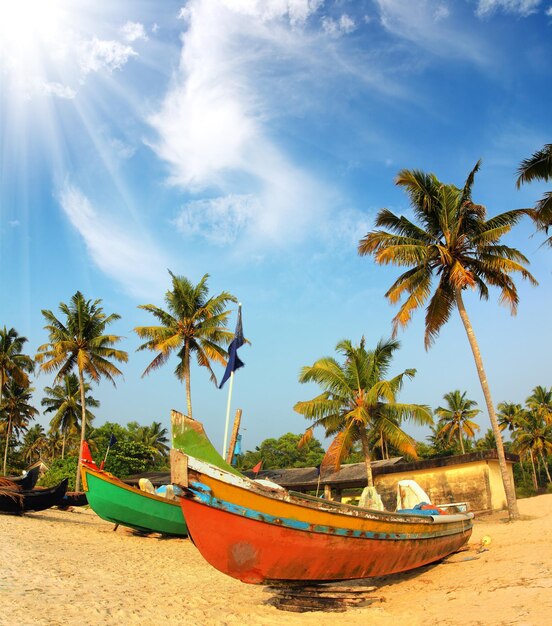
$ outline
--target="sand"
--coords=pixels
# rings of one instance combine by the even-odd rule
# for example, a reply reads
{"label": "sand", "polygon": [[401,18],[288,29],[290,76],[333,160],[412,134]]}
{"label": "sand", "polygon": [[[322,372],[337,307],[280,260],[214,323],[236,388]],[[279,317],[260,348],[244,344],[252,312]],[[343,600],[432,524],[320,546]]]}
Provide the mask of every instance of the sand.
{"label": "sand", "polygon": [[[121,527],[113,533],[113,526],[86,509],[67,511],[52,509],[19,517],[0,515],[0,625],[5,626],[136,625],[186,626],[231,625],[356,625],[500,625],[535,626],[552,624],[552,494],[518,501],[523,520],[510,525],[503,513],[477,518],[468,550],[456,554],[447,561],[411,572],[372,580],[379,588],[373,593],[384,600],[366,607],[349,609],[346,613],[313,612],[300,614],[280,611],[267,602],[272,596],[262,587],[243,584],[220,573],[207,564],[188,539],[165,539],[157,535],[141,536]],[[486,551],[478,552],[482,536],[490,536],[491,542]]]}

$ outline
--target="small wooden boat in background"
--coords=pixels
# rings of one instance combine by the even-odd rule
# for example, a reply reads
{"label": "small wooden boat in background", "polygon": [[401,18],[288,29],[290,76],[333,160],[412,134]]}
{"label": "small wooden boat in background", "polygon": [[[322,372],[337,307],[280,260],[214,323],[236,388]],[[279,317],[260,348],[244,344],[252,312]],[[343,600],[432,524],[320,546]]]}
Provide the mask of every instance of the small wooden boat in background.
{"label": "small wooden boat in background", "polygon": [[177,499],[169,499],[153,493],[149,493],[128,485],[105,471],[98,470],[83,464],[82,469],[82,477],[83,487],[89,504],[96,514],[106,521],[131,528],[138,531],[147,533],[156,532],[164,534],[184,537],[188,534],[181,507]]}
{"label": "small wooden boat in background", "polygon": [[218,570],[244,582],[260,584],[285,581],[324,582],[380,576],[413,569],[437,561],[458,550],[468,541],[472,531],[472,514],[450,515],[403,514],[370,510],[290,492],[276,485],[268,487],[233,472],[229,472],[174,448],[171,452],[172,482],[180,486],[184,492],[181,503],[192,540],[206,560]]}
{"label": "small wooden boat in background", "polygon": [[4,488],[0,494],[0,512],[20,514],[27,512],[38,511],[42,511],[57,505],[62,501],[67,489],[68,479],[66,478],[60,482],[57,486],[46,489],[40,489],[24,490],[20,489],[14,483],[14,489],[11,493]]}
{"label": "small wooden boat in background", "polygon": [[19,476],[6,476],[5,478],[19,486],[23,490],[32,490],[35,486],[39,477],[40,469],[38,466],[30,469],[25,475]]}

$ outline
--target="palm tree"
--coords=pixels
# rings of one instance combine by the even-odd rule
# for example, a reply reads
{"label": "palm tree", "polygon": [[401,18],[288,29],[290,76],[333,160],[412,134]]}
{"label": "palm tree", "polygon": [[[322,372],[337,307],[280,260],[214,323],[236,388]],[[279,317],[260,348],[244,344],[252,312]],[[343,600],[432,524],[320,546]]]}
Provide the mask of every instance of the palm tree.
{"label": "palm tree", "polygon": [[511,434],[519,427],[524,415],[524,410],[520,404],[509,402],[502,402],[497,405],[498,414],[497,415],[499,427],[501,431],[508,430]]}
{"label": "palm tree", "polygon": [[[428,350],[454,309],[458,309],[472,350],[491,423],[497,442],[497,452],[511,520],[519,518],[514,488],[510,480],[501,436],[480,351],[473,328],[465,308],[462,294],[465,289],[476,289],[481,299],[488,299],[488,284],[501,289],[500,302],[510,305],[512,315],[516,312],[519,299],[516,287],[510,275],[517,272],[534,284],[538,284],[524,265],[529,261],[518,250],[501,244],[500,240],[525,214],[525,210],[513,210],[487,219],[485,207],[475,204],[472,199],[472,188],[475,175],[480,165],[479,161],[469,175],[463,188],[441,183],[435,175],[416,170],[401,170],[395,182],[407,191],[417,224],[402,216],[397,216],[387,209],[379,210],[375,226],[390,229],[370,231],[359,243],[359,253],[363,255],[372,254],[378,264],[392,264],[411,267],[399,277],[385,295],[393,303],[398,303],[402,296],[407,296],[393,321],[394,333],[409,323],[413,312],[428,302],[425,320],[425,346]],[[432,295],[432,282],[435,278],[437,285]]]}
{"label": "palm tree", "polygon": [[24,459],[28,463],[30,463],[41,458],[46,450],[47,451],[49,442],[45,432],[43,426],[39,424],[34,424],[26,433],[24,437],[21,449],[21,453]]}
{"label": "palm tree", "polygon": [[33,388],[19,386],[13,379],[5,386],[3,402],[0,406],[0,418],[6,425],[6,443],[4,457],[3,473],[6,475],[8,451],[12,435],[15,434],[18,436],[25,431],[29,421],[33,419],[39,412],[30,404]]}
{"label": "palm tree", "polygon": [[[42,406],[46,408],[44,413],[54,413],[50,423],[50,433],[60,431],[62,435],[62,441],[61,458],[64,458],[67,435],[78,433],[82,412],[79,379],[73,372],[65,376],[61,383],[52,387],[44,387],[45,396],[41,401]],[[91,396],[85,395],[85,402],[86,407],[97,407],[101,404]],[[86,408],[85,413],[88,424],[94,419],[94,415]],[[85,382],[84,387],[85,394],[90,391],[91,386]]]}
{"label": "palm tree", "polygon": [[154,422],[149,426],[139,426],[132,431],[132,437],[134,441],[141,443],[149,449],[154,459],[156,456],[166,457],[170,449],[169,442],[167,429],[162,427],[161,422]]}
{"label": "palm tree", "polygon": [[300,383],[316,382],[324,391],[312,400],[296,403],[293,409],[314,423],[304,434],[300,444],[305,444],[312,438],[314,426],[322,426],[327,436],[335,437],[328,452],[325,465],[334,462],[336,469],[348,457],[355,443],[360,442],[365,462],[368,486],[373,487],[369,441],[369,431],[375,426],[382,431],[389,442],[398,449],[416,457],[415,442],[398,425],[406,419],[411,419],[420,424],[432,424],[431,411],[426,406],[398,403],[396,397],[402,386],[405,377],[414,378],[415,370],[409,369],[388,380],[384,378],[388,373],[393,355],[400,345],[396,340],[380,341],[374,350],[366,350],[364,337],[358,346],[354,346],[350,340],[343,340],[337,344],[336,351],[343,356],[345,362],[339,363],[334,357],[325,357],[308,366],[302,368],[299,378]]}
{"label": "palm tree", "polygon": [[210,374],[210,378],[216,385],[216,377],[210,364],[213,360],[225,366],[227,353],[223,346],[228,346],[234,335],[226,329],[230,311],[225,309],[228,302],[237,302],[236,297],[227,292],[221,292],[218,296],[208,297],[207,274],[195,285],[183,276],[177,276],[169,271],[172,281],[172,289],[165,292],[166,311],[152,304],[141,305],[140,308],[153,314],[160,322],[160,326],[141,326],[134,329],[140,338],[147,339],[137,350],[151,350],[158,353],[143,373],[144,376],[165,364],[172,353],[176,351],[178,361],[175,371],[177,378],[185,381],[188,415],[192,417],[190,374],[190,366],[191,356],[195,353],[198,365],[207,368]]}
{"label": "palm tree", "polygon": [[535,456],[540,456],[543,462],[549,483],[552,482],[548,469],[545,456],[552,452],[552,424],[545,422],[536,411],[527,411],[524,418],[520,424],[520,428],[516,431],[513,446],[514,450],[522,456],[529,456],[532,467],[534,489],[538,490],[538,483],[535,465]]}
{"label": "palm tree", "polygon": [[547,424],[552,424],[552,390],[541,386],[537,386],[532,391],[531,395],[526,400],[526,404],[531,411],[536,412],[540,419],[544,421]]}
{"label": "palm tree", "polygon": [[59,383],[76,368],[78,373],[81,402],[81,434],[76,479],[76,490],[80,491],[80,474],[82,447],[86,426],[86,391],[85,374],[95,382],[99,381],[101,377],[105,377],[115,385],[114,376],[121,375],[121,371],[111,361],[125,362],[129,359],[127,353],[111,347],[121,339],[119,336],[104,334],[107,327],[121,317],[115,314],[106,315],[100,305],[101,300],[86,300],[81,292],[77,291],[72,297],[70,304],[60,303],[59,308],[65,318],[62,322],[49,310],[41,310],[47,322],[45,328],[49,334],[49,342],[39,347],[36,359],[43,371],[48,372],[57,371],[54,381]]}
{"label": "palm tree", "polygon": [[474,401],[466,398],[466,392],[462,393],[458,390],[444,394],[443,398],[447,402],[448,408],[444,408],[440,406],[435,410],[435,414],[439,416],[440,420],[438,425],[440,436],[451,441],[454,437],[458,437],[462,454],[465,454],[464,439],[464,435],[470,438],[474,438],[476,432],[481,428],[471,419],[481,412],[479,409],[473,409],[478,404]]}
{"label": "palm tree", "polygon": [[[522,184],[538,180],[547,182],[552,180],[552,144],[546,144],[543,148],[534,153],[531,157],[523,161],[518,168],[518,177],[516,183],[518,190]],[[530,215],[536,224],[538,229],[543,231],[548,235],[548,230],[552,224],[552,192],[546,192],[541,200],[537,202],[535,209],[529,212]],[[552,247],[552,236],[545,241]]]}
{"label": "palm tree", "polygon": [[496,439],[492,430],[493,429],[488,429],[483,437],[477,441],[476,446],[478,450],[491,450],[496,448]]}
{"label": "palm tree", "polygon": [[[22,387],[29,387],[29,379],[26,373],[31,373],[34,369],[34,361],[28,356],[21,353],[24,345],[27,341],[26,337],[19,336],[18,332],[13,328],[7,329],[5,325],[0,331],[0,406],[3,400],[4,387],[9,380],[14,380],[16,384]],[[6,447],[3,473],[6,474],[6,469],[8,440],[6,440]]]}

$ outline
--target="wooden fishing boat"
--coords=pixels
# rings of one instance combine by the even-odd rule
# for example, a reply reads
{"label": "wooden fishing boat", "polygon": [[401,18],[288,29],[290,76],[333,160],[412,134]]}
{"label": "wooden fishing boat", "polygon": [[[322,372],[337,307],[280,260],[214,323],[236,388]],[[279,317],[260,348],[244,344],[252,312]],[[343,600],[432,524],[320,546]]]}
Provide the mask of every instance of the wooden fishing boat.
{"label": "wooden fishing boat", "polygon": [[169,499],[126,484],[107,472],[95,469],[84,464],[81,469],[83,487],[89,504],[96,514],[107,521],[145,533],[156,532],[164,534],[184,537],[188,534],[181,507],[177,499]]}
{"label": "wooden fishing boat", "polygon": [[244,582],[262,584],[281,581],[322,582],[373,577],[409,570],[437,561],[456,551],[468,541],[472,531],[472,514],[449,515],[403,514],[370,510],[294,493],[277,486],[265,486],[233,472],[229,472],[174,448],[171,452],[172,481],[183,488],[181,502],[191,538],[206,560],[217,569]]}
{"label": "wooden fishing boat", "polygon": [[39,477],[40,468],[37,466],[29,470],[25,475],[19,476],[6,476],[5,478],[19,486],[21,490],[31,490],[34,488]]}
{"label": "wooden fishing boat", "polygon": [[64,479],[57,486],[46,489],[20,490],[15,484],[14,489],[11,493],[4,487],[0,496],[0,512],[20,514],[27,512],[45,510],[60,503],[65,495],[67,489],[68,479]]}

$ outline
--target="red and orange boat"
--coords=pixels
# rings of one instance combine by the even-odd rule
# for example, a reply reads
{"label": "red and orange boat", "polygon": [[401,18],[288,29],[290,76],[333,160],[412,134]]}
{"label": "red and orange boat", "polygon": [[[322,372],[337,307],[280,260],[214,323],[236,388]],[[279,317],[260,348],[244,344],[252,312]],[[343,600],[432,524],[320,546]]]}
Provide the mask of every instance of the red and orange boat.
{"label": "red and orange boat", "polygon": [[439,560],[461,548],[471,537],[473,514],[422,514],[382,512],[339,503],[290,492],[276,485],[264,485],[185,453],[182,448],[171,450],[172,482],[181,486],[184,491],[181,503],[191,538],[205,559],[221,572],[245,582],[258,584],[282,581],[321,582],[374,577],[413,569]]}

